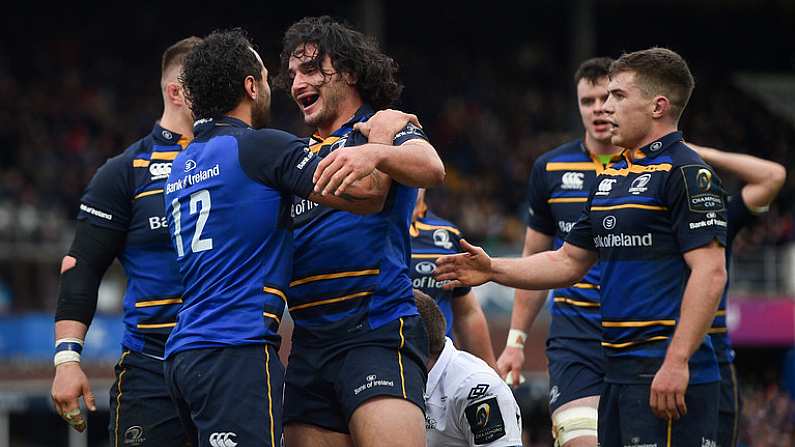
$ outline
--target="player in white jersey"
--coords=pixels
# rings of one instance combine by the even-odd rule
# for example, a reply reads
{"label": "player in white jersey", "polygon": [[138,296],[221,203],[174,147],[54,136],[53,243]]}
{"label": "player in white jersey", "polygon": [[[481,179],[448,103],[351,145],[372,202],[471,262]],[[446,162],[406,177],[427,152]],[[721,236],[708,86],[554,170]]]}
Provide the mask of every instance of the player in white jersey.
{"label": "player in white jersey", "polygon": [[482,360],[466,352],[456,349],[451,339],[446,337],[446,323],[443,315],[433,298],[415,288],[414,293],[418,310],[426,326],[429,336],[429,356],[428,365],[429,375],[425,390],[426,412],[426,432],[429,447],[458,447],[462,446],[515,447],[522,445],[520,409],[510,389],[494,370]]}

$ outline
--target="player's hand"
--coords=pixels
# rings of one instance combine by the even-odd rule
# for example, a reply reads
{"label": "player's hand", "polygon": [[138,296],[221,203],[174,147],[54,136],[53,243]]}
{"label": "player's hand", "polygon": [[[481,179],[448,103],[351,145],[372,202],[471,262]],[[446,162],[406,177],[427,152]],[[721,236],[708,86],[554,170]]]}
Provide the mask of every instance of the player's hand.
{"label": "player's hand", "polygon": [[380,148],[373,146],[366,146],[362,147],[343,147],[332,152],[319,163],[313,177],[315,185],[314,192],[324,195],[333,193],[338,196],[346,192],[351,184],[373,173],[381,158]]}
{"label": "player's hand", "polygon": [[422,128],[416,115],[402,112],[398,110],[387,109],[376,112],[368,121],[354,124],[354,128],[367,137],[370,143],[377,143],[381,144],[392,145],[395,135],[403,129],[410,123],[418,127]]}
{"label": "player's hand", "polygon": [[444,289],[452,289],[467,286],[476,286],[484,283],[490,281],[492,272],[492,260],[482,248],[471,245],[466,240],[460,239],[461,246],[465,251],[465,253],[453,255],[443,256],[436,260],[436,268],[433,274],[438,281],[450,281],[443,286]]}
{"label": "player's hand", "polygon": [[[506,380],[514,388],[518,387],[522,382],[521,373],[525,360],[524,348],[506,347],[497,360],[497,370],[500,376]],[[507,376],[511,375],[510,380]]]}
{"label": "player's hand", "polygon": [[57,365],[51,391],[51,397],[57,412],[71,426],[79,432],[83,432],[87,426],[86,421],[81,413],[79,399],[82,396],[86,405],[91,412],[96,411],[95,396],[91,391],[87,377],[77,362],[69,362]]}
{"label": "player's hand", "polygon": [[689,381],[689,368],[687,360],[671,360],[667,357],[652,381],[650,393],[650,406],[655,415],[662,419],[671,419],[676,420],[688,413],[685,401],[685,395]]}

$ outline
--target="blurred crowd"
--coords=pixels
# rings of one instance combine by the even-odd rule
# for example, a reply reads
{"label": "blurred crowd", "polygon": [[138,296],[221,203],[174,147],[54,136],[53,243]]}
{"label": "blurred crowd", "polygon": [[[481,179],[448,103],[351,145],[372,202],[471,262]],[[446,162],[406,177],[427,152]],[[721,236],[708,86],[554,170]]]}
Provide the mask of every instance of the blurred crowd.
{"label": "blurred crowd", "polygon": [[[512,55],[516,70],[503,70],[488,59],[464,63],[465,57],[452,51],[432,59],[396,49],[406,89],[401,107],[418,113],[429,136],[447,164],[447,185],[429,194],[434,212],[457,223],[472,240],[519,246],[524,233],[525,200],[529,170],[536,156],[581,134],[571,76],[545,63],[546,54],[537,48],[523,49]],[[159,115],[161,101],[156,82],[144,83],[137,79],[156,80],[155,76],[107,54],[88,65],[75,63],[46,78],[14,76],[0,57],[0,96],[5,104],[0,110],[0,145],[0,242],[23,242],[54,243],[69,238],[81,191],[101,163],[147,133]],[[729,79],[700,79],[682,125],[687,138],[699,144],[758,155],[787,163],[787,149],[795,145],[795,131],[792,124],[768,112],[765,106],[734,86]],[[791,180],[765,224],[765,231],[751,232],[752,243],[779,243],[793,239],[792,207],[793,184]],[[283,93],[274,100],[275,125],[302,134],[307,134],[288,98]],[[67,54],[79,48],[57,47],[48,50]],[[425,75],[435,69],[435,76]]]}

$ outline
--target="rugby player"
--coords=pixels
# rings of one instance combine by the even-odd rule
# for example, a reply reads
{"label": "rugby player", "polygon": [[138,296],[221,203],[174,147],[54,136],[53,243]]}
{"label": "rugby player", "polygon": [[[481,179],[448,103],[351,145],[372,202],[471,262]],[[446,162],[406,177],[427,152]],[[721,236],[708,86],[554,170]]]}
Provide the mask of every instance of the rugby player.
{"label": "rugby player", "polygon": [[[445,174],[443,164],[419,127],[410,124],[394,136],[358,125],[378,110],[384,109],[397,99],[402,88],[396,77],[397,63],[381,52],[374,40],[328,17],[307,17],[295,23],[286,31],[281,56],[281,84],[290,91],[306,123],[316,130],[310,141],[310,149],[323,159],[316,170],[316,191],[326,195],[345,193],[351,181],[375,171],[379,182],[388,188],[382,212],[364,217],[331,209],[313,200],[297,197],[293,206],[295,259],[288,297],[290,313],[295,325],[285,384],[285,440],[289,447],[326,445],[389,446],[425,446],[423,395],[426,379],[427,334],[417,314],[409,275],[410,251],[409,226],[418,188],[441,184]],[[370,141],[393,142],[396,147],[355,148],[369,131]]]}
{"label": "rugby player", "polygon": [[[748,155],[722,151],[712,148],[698,146],[690,144],[703,160],[718,170],[732,174],[745,183],[738,193],[728,197],[727,214],[728,219],[726,252],[727,268],[730,263],[733,240],[744,227],[752,225],[760,214],[767,212],[771,203],[783,186],[786,179],[785,167],[777,163]],[[739,427],[740,407],[739,387],[733,362],[734,356],[726,321],[726,314],[729,282],[727,281],[715,318],[709,331],[710,337],[717,356],[721,377],[717,447],[736,447]]]}
{"label": "rugby player", "polygon": [[[214,447],[239,445],[276,446],[281,444],[281,405],[284,369],[276,353],[280,341],[277,331],[283,313],[292,260],[289,205],[294,194],[322,204],[358,212],[374,212],[383,208],[383,192],[370,176],[352,185],[345,196],[314,194],[312,176],[320,159],[307,149],[306,141],[285,132],[265,128],[270,110],[270,91],[267,80],[268,73],[256,51],[241,30],[211,33],[186,56],[181,80],[195,118],[195,139],[176,157],[165,187],[166,215],[177,262],[185,288],[176,324],[166,344],[165,377],[172,397],[194,445]],[[392,133],[402,129],[408,122],[400,113],[382,113],[380,121],[400,115]],[[372,133],[381,133],[383,126],[372,123]]]}
{"label": "rugby player", "polygon": [[[611,143],[610,126],[603,108],[608,95],[608,72],[612,59],[601,57],[584,61],[574,75],[579,112],[585,132],[584,137],[564,144],[544,154],[535,161],[530,176],[528,192],[529,205],[527,227],[522,257],[561,246],[579,216],[597,177],[622,150]],[[603,389],[605,359],[602,351],[599,300],[599,265],[594,265],[582,280],[570,287],[553,290],[550,306],[551,320],[546,350],[550,383],[549,406],[556,445],[567,447],[595,447],[597,443],[597,412],[599,397]],[[510,329],[506,346],[497,363],[499,373],[515,386],[519,385],[521,371],[525,363],[524,346],[528,331],[547,298],[547,292],[516,289]]]}
{"label": "rugby player", "polygon": [[501,447],[522,446],[521,415],[519,407],[510,389],[493,369],[481,359],[455,348],[452,340],[446,336],[446,320],[435,299],[415,288],[414,294],[418,309],[429,335],[428,382],[426,388],[426,426],[428,447],[473,447],[478,446]]}
{"label": "rugby player", "polygon": [[491,280],[521,289],[539,289],[570,286],[580,280],[598,259],[602,265],[600,289],[606,386],[600,397],[598,436],[600,445],[607,447],[635,444],[680,445],[711,445],[715,443],[718,413],[719,370],[710,339],[706,336],[725,285],[726,203],[720,180],[703,160],[684,143],[677,124],[695,84],[685,61],[677,53],[659,47],[623,55],[610,66],[609,97],[603,108],[612,127],[612,143],[625,148],[623,160],[604,170],[597,186],[591,192],[581,218],[575,224],[561,248],[518,259],[491,259],[483,250],[461,241],[468,253],[443,257],[437,260],[437,280],[452,280],[444,287],[471,286]]}
{"label": "rugby player", "polygon": [[164,381],[162,361],[166,339],[174,323],[183,290],[167,232],[162,193],[173,159],[192,137],[192,116],[178,80],[185,56],[201,39],[190,36],[170,46],[162,55],[160,87],[164,103],[163,114],[149,135],[134,143],[121,154],[108,160],[95,174],[83,195],[73,244],[61,264],[61,284],[55,316],[56,366],[51,394],[57,411],[75,429],[82,431],[87,427],[79,406],[80,395],[91,412],[95,410],[94,396],[86,376],[80,366],[80,352],[96,308],[98,287],[105,272],[115,258],[119,259],[127,276],[127,288],[123,300],[125,330],[122,341],[122,354],[115,368],[115,380],[110,393],[110,437],[112,446],[137,445],[145,439],[148,445],[186,445],[187,439]]}
{"label": "rugby player", "polygon": [[446,322],[446,336],[452,339],[454,328],[456,338],[462,348],[480,358],[493,368],[496,364],[486,318],[474,292],[468,287],[447,290],[442,288],[443,283],[436,281],[431,274],[435,268],[434,260],[441,255],[460,253],[461,232],[455,225],[438,217],[429,210],[425,199],[426,189],[419,189],[410,227],[411,243],[412,247],[410,273],[413,287],[432,297],[442,311]]}

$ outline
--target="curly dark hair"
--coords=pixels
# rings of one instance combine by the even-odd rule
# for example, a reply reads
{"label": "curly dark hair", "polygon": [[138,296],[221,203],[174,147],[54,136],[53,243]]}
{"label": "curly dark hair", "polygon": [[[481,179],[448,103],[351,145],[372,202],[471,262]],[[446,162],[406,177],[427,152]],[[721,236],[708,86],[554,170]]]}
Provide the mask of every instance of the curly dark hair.
{"label": "curly dark hair", "polygon": [[357,89],[363,100],[377,110],[387,108],[399,98],[403,88],[397,79],[398,65],[393,59],[383,53],[374,39],[328,16],[304,18],[292,25],[286,32],[283,39],[283,47],[280,57],[280,72],[274,84],[288,91],[292,84],[292,77],[289,73],[289,61],[299,48],[306,44],[311,43],[317,46],[318,51],[312,62],[319,71],[325,55],[329,55],[332,63],[337,72],[351,74],[356,80]]}
{"label": "curly dark hair", "polygon": [[179,78],[185,90],[186,97],[190,102],[195,119],[213,118],[222,116],[236,107],[244,96],[244,79],[248,76],[252,76],[258,81],[262,79],[262,64],[251,50],[254,46],[250,43],[244,30],[237,28],[229,30],[212,32],[191,50],[185,58],[182,73]]}

